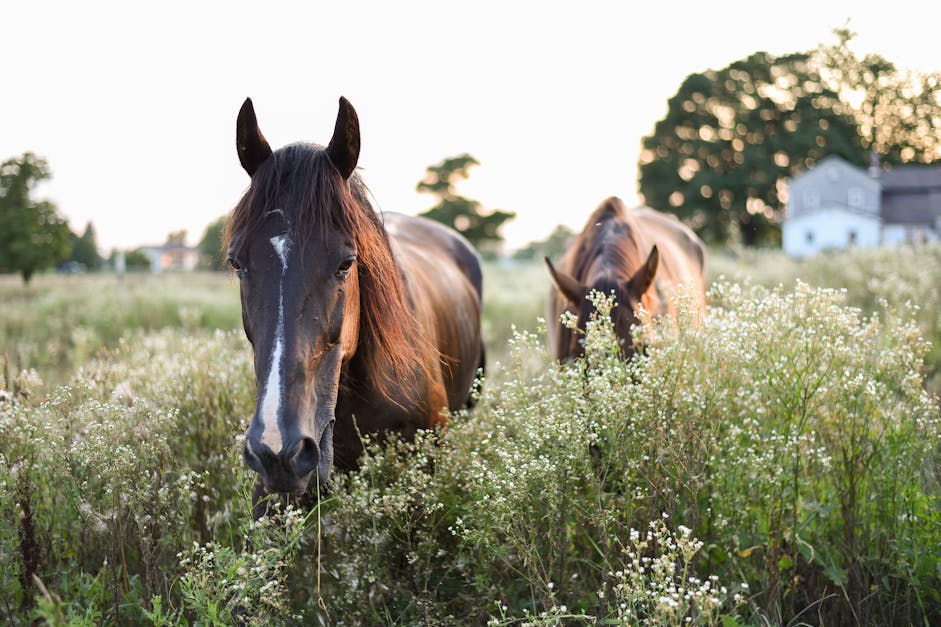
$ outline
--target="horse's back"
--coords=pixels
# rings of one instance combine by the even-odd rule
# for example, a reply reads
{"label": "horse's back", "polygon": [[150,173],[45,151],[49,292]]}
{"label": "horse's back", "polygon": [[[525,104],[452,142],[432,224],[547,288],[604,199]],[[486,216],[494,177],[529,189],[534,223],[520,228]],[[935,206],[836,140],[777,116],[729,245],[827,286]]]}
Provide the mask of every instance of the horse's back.
{"label": "horse's back", "polygon": [[402,269],[410,302],[424,329],[433,329],[431,336],[440,357],[435,356],[442,364],[442,375],[448,398],[449,409],[455,410],[465,405],[481,359],[482,347],[480,325],[482,289],[482,272],[479,256],[467,240],[457,232],[438,223],[424,218],[394,213],[384,213],[384,222],[393,250]]}
{"label": "horse's back", "polygon": [[424,218],[396,213],[384,213],[384,222],[387,232],[395,243],[409,250],[409,254],[420,253],[429,253],[442,254],[457,266],[474,288],[479,300],[482,296],[482,274],[480,258],[474,248],[462,235],[438,222]]}
{"label": "horse's back", "polygon": [[705,305],[705,268],[706,256],[704,244],[692,230],[673,215],[660,212],[648,207],[639,207],[631,210],[647,240],[657,245],[660,255],[659,280],[668,282],[674,286],[682,286],[689,290],[690,296],[695,299],[695,304],[701,307]]}

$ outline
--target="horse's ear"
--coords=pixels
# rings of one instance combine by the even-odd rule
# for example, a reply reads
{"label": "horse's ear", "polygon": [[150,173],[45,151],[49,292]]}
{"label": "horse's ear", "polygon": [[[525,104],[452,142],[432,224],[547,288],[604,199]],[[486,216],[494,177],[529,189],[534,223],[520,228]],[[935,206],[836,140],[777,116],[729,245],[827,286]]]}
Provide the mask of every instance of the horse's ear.
{"label": "horse's ear", "polygon": [[238,113],[236,141],[238,156],[243,167],[250,177],[257,169],[272,153],[270,146],[258,127],[256,117],[251,99],[247,97]]}
{"label": "horse's ear", "polygon": [[628,291],[634,298],[640,298],[648,289],[652,283],[658,268],[659,260],[658,246],[654,245],[646,261],[629,280],[627,285]]}
{"label": "horse's ear", "polygon": [[357,113],[348,100],[341,96],[339,100],[339,109],[333,136],[326,150],[331,161],[344,179],[348,179],[356,168],[360,150],[360,133]]}
{"label": "horse's ear", "polygon": [[548,257],[543,257],[546,264],[553,282],[565,298],[570,301],[573,305],[580,306],[585,299],[589,291],[587,287],[578,282],[575,278],[556,270]]}

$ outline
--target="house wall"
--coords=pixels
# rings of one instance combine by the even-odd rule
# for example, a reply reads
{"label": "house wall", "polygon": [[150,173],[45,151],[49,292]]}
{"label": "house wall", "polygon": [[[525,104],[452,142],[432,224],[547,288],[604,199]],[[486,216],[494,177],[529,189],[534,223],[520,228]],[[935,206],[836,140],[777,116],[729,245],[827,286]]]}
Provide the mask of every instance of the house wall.
{"label": "house wall", "polygon": [[787,254],[796,257],[812,256],[824,250],[845,248],[849,246],[879,246],[881,233],[880,221],[876,216],[863,215],[838,208],[826,208],[810,213],[805,213],[789,219],[782,226],[782,247]]}
{"label": "house wall", "polygon": [[902,225],[885,225],[882,231],[882,244],[895,245],[910,243],[922,243],[939,241],[938,232],[934,229],[924,226]]}

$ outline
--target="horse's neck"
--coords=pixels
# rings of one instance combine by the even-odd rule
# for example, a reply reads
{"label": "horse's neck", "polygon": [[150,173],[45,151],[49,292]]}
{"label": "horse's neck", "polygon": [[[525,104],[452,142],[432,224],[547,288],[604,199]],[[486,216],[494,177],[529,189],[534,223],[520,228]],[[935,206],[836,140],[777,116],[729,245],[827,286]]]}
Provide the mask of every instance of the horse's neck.
{"label": "horse's neck", "polygon": [[[341,371],[340,390],[338,397],[346,399],[351,405],[361,404],[393,413],[402,410],[410,412],[422,411],[426,394],[427,381],[422,368],[416,365],[407,373],[394,373],[400,386],[397,390],[402,392],[402,400],[387,398],[374,383],[375,374],[364,363],[368,357],[357,351]],[[414,388],[407,394],[406,388]]]}

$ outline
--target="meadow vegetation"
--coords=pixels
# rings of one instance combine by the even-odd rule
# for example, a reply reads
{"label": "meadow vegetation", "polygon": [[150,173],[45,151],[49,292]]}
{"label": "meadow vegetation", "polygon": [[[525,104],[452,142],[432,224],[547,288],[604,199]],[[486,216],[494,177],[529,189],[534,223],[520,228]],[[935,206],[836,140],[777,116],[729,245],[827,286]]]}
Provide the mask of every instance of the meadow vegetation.
{"label": "meadow vegetation", "polygon": [[[239,328],[237,288],[231,279],[206,275],[147,277],[118,289],[112,277],[37,277],[29,289],[3,282],[0,351],[8,363],[0,409],[0,561],[0,620],[6,623],[96,624],[653,624],[934,624],[941,621],[941,507],[938,378],[941,248],[854,251],[797,263],[773,253],[712,254],[709,315],[698,325],[684,312],[677,321],[649,321],[635,331],[646,352],[625,365],[604,315],[586,329],[586,359],[564,366],[551,362],[538,320],[548,283],[540,264],[486,267],[485,330],[490,362],[479,407],[453,417],[447,430],[420,434],[414,442],[371,443],[359,471],[340,476],[319,504],[281,503],[274,518],[251,522],[252,475],[241,461],[241,438],[255,399],[250,349]],[[597,294],[601,310],[616,305]]]}

